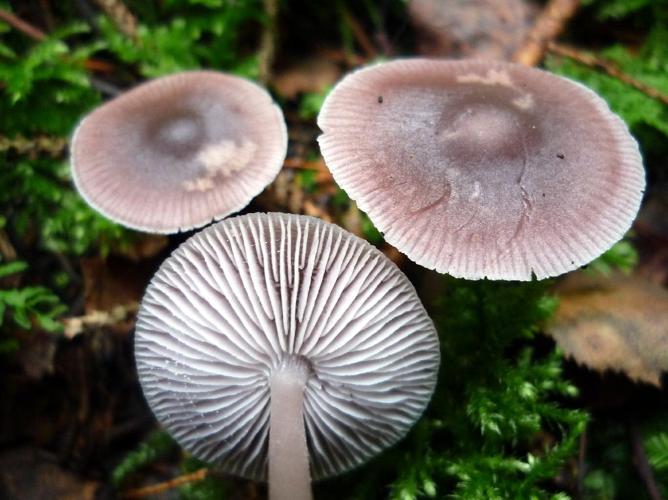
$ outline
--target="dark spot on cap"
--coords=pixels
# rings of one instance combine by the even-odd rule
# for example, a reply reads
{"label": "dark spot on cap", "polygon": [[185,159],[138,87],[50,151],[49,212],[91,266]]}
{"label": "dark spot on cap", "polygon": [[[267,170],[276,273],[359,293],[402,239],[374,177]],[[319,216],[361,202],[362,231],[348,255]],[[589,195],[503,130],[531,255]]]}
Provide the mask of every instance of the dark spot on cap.
{"label": "dark spot on cap", "polygon": [[[318,139],[327,166],[370,217],[391,243],[420,265],[458,277],[472,279],[529,280],[532,267],[539,279],[562,274],[576,267],[568,260],[605,250],[626,231],[640,201],[638,192],[644,185],[644,173],[635,142],[618,118],[606,109],[601,98],[566,79],[532,68],[492,61],[453,61],[426,59],[401,59],[371,66],[346,76],[328,95],[317,122],[323,133]],[[490,234],[490,241],[501,241],[509,234],[516,234],[518,216],[524,227],[521,238],[541,240],[515,262],[518,253],[480,246],[479,234]],[[455,258],[449,258],[438,238],[413,236],[437,227],[439,232],[459,235],[452,243]],[[470,209],[484,203],[487,198],[500,200],[493,209],[477,211],[474,224],[460,224]],[[550,189],[550,203],[537,202],[530,220],[521,215],[533,199],[545,200],[547,193],[541,189]],[[518,172],[530,173],[530,183],[517,201]],[[567,210],[572,230],[559,221],[557,230],[543,231],[553,220],[562,221]],[[577,124],[588,122],[605,125],[593,130]],[[389,92],[393,97],[379,105],[378,98]],[[476,196],[452,196],[456,189]],[[395,171],[395,182],[388,182],[389,171]],[[370,127],[370,117],[384,118]],[[583,232],[590,241],[572,236]],[[593,192],[603,205],[595,206]],[[571,188],[587,182],[587,189]],[[605,231],[598,230],[598,222],[607,226]],[[629,209],[613,208],[613,202]],[[592,214],[580,209],[591,206]],[[380,114],[375,105],[384,107]]]}
{"label": "dark spot on cap", "polygon": [[381,95],[382,96],[378,96],[378,103],[381,104],[383,103],[383,96]]}

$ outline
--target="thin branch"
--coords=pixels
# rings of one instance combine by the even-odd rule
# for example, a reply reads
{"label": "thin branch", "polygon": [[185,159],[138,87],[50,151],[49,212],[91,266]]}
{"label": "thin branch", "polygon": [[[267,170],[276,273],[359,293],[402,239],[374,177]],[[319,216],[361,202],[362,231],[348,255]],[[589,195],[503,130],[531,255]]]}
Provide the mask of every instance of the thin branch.
{"label": "thin branch", "polygon": [[8,23],[9,25],[33,39],[39,41],[46,39],[47,35],[38,28],[30,24],[6,10],[0,9],[0,19]]}
{"label": "thin branch", "polygon": [[333,62],[340,63],[344,64],[350,67],[355,67],[363,64],[366,62],[365,58],[355,54],[347,53],[343,50],[337,49],[322,48],[319,52],[323,57],[332,60]]}
{"label": "thin branch", "polygon": [[267,18],[266,25],[262,33],[258,55],[259,63],[259,81],[266,85],[271,79],[273,65],[275,53],[276,35],[276,27],[278,11],[278,0],[264,0],[264,10]]}
{"label": "thin branch", "polygon": [[360,22],[353,16],[347,8],[342,7],[342,15],[344,20],[350,27],[353,36],[368,59],[372,59],[376,57],[377,53],[375,48]]}
{"label": "thin branch", "polygon": [[580,0],[550,0],[544,8],[530,32],[528,34],[523,44],[513,56],[513,61],[519,63],[529,66],[534,66],[540,63],[544,56],[546,50],[549,43],[555,39],[561,34],[569,20],[574,16],[580,5]]}
{"label": "thin branch", "polygon": [[576,491],[576,498],[583,499],[585,490],[584,485],[584,481],[587,471],[586,457],[588,444],[587,433],[587,427],[586,425],[580,437],[577,472],[576,473],[577,482]]}
{"label": "thin branch", "polygon": [[122,93],[122,91],[119,87],[97,77],[89,74],[89,80],[91,84],[95,89],[104,94],[114,97]]}
{"label": "thin branch", "polygon": [[186,474],[161,483],[146,487],[138,488],[129,490],[123,493],[122,498],[143,498],[161,493],[189,483],[200,481],[206,478],[209,473],[209,469],[203,468],[192,473]]}
{"label": "thin branch", "polygon": [[[47,34],[11,13],[0,8],[0,20],[3,20],[35,41],[42,41],[47,38]],[[88,76],[92,87],[104,94],[112,95],[116,95],[121,92],[110,84],[91,75]],[[95,59],[89,59],[84,63],[87,70],[103,67],[108,70],[109,65],[103,61],[99,61]]]}
{"label": "thin branch", "polygon": [[4,261],[11,261],[17,259],[17,253],[8,236],[4,229],[0,229],[0,254]]}
{"label": "thin branch", "polygon": [[138,304],[134,303],[122,306],[120,305],[115,307],[108,311],[94,311],[83,316],[64,318],[62,322],[64,326],[64,334],[66,338],[73,338],[89,329],[112,326],[125,321],[137,312]]}
{"label": "thin branch", "polygon": [[327,170],[322,160],[311,161],[307,161],[299,157],[289,157],[291,158],[286,158],[283,165],[285,168],[289,168],[299,170],[304,170],[302,169],[311,170],[322,171]]}
{"label": "thin branch", "polygon": [[125,4],[120,0],[95,0],[95,2],[113,22],[122,33],[133,40],[137,42],[137,29],[138,23],[136,18]]}
{"label": "thin branch", "polygon": [[617,79],[623,83],[632,87],[650,97],[668,106],[668,96],[655,88],[649,86],[637,80],[620,70],[617,66],[610,62],[568,46],[552,42],[547,45],[547,52],[555,55],[571,59],[583,65],[594,69],[601,70],[610,76]]}
{"label": "thin branch", "polygon": [[653,500],[661,500],[661,496],[644,448],[642,436],[636,424],[631,423],[629,426],[629,430],[632,443],[633,460],[637,470],[645,485],[649,497]]}
{"label": "thin branch", "polygon": [[39,0],[40,10],[44,19],[45,24],[48,30],[52,31],[55,27],[55,22],[49,0]]}

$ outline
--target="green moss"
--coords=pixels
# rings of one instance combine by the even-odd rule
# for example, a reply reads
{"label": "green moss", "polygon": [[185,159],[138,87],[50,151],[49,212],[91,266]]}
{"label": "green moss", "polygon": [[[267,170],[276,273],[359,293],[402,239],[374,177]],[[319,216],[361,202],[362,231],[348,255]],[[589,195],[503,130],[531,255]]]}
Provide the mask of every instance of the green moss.
{"label": "green moss", "polygon": [[111,475],[113,484],[120,489],[126,481],[134,474],[163,457],[177,449],[177,445],[168,433],[164,431],[155,431],[148,436],[136,449],[128,453],[118,465],[114,469]]}

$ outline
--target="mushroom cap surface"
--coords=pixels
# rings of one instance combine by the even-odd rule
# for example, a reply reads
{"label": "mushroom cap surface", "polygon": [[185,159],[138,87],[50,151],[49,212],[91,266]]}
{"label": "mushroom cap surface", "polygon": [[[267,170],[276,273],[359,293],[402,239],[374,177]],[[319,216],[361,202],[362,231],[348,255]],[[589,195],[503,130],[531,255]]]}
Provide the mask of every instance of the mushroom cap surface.
{"label": "mushroom cap surface", "polygon": [[297,365],[308,372],[303,408],[312,474],[315,479],[336,474],[356,466],[401,438],[421,415],[434,390],[440,357],[437,334],[411,283],[396,266],[377,249],[339,227],[308,216],[281,214],[252,214],[227,219],[209,227],[189,239],[166,260],[149,285],[141,305],[136,328],[135,351],[139,375],[146,398],[156,417],[183,447],[200,459],[218,463],[228,472],[255,479],[266,480],[271,376],[278,370]]}
{"label": "mushroom cap surface", "polygon": [[191,71],[160,78],[140,85],[97,108],[83,119],[73,135],[71,147],[72,174],[77,188],[88,203],[105,216],[130,228],[157,233],[171,233],[198,227],[242,209],[276,177],[283,163],[287,149],[287,132],[282,112],[263,88],[243,78],[212,71]]}
{"label": "mushroom cap surface", "polygon": [[637,144],[624,124],[594,92],[576,82],[536,69],[503,62],[414,60],[387,62],[354,72],[337,85],[324,102],[318,121],[323,133],[319,138],[322,154],[335,179],[392,244],[418,264],[437,271],[469,279],[531,280],[559,275],[590,262],[619,240],[630,227],[640,205],[645,183],[643,167]]}

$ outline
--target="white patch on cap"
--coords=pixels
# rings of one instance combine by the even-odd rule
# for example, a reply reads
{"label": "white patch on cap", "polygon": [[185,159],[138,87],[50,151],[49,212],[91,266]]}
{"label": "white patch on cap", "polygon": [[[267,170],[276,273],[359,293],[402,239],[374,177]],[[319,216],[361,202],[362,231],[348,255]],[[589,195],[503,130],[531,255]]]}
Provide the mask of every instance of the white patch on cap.
{"label": "white patch on cap", "polygon": [[469,197],[469,201],[473,201],[479,199],[481,195],[481,186],[480,182],[476,181],[475,180],[473,187],[472,193]]}
{"label": "white patch on cap", "polygon": [[481,83],[487,85],[493,85],[512,86],[513,84],[507,71],[490,69],[485,76],[474,73],[465,74],[457,77],[457,81],[460,83]]}
{"label": "white patch on cap", "polygon": [[197,156],[197,160],[203,164],[206,170],[202,175],[192,180],[187,180],[182,184],[187,191],[207,191],[214,187],[213,179],[219,174],[223,176],[243,169],[251,162],[257,149],[257,145],[253,142],[246,139],[238,147],[234,141],[224,140],[217,143],[207,145],[201,150]]}
{"label": "white patch on cap", "polygon": [[532,108],[534,104],[534,100],[531,94],[527,93],[517,98],[512,101],[515,106],[521,109],[526,110]]}

